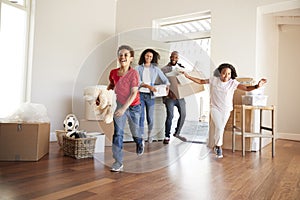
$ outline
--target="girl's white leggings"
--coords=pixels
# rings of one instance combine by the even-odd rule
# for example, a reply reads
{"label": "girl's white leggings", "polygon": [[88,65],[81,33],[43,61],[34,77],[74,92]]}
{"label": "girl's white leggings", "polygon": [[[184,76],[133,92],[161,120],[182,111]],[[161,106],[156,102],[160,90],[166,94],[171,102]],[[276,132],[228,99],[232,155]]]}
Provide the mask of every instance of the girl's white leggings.
{"label": "girl's white leggings", "polygon": [[223,136],[225,127],[230,115],[230,111],[226,112],[222,112],[215,108],[211,108],[210,113],[210,122],[209,139],[208,146],[212,147],[215,146],[222,146],[223,144]]}

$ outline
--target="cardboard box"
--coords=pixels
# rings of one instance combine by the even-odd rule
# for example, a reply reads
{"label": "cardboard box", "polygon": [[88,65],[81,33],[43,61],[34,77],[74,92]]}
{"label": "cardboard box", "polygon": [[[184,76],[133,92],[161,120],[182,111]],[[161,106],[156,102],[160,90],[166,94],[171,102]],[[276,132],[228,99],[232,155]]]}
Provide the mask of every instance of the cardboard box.
{"label": "cardboard box", "polygon": [[[233,114],[233,110],[225,127],[225,131],[223,137],[223,146],[221,146],[225,149],[232,149],[232,136]],[[245,113],[245,131],[248,132],[253,132],[254,127],[255,115],[254,111],[252,110],[246,110]],[[258,151],[259,149],[259,138],[251,138],[247,137],[246,139],[245,137],[245,146],[246,144],[245,150],[248,151]],[[236,105],[241,105],[243,104],[243,100],[242,96],[246,95],[247,93],[248,92],[244,91],[237,89],[234,93],[233,100],[233,104]],[[245,85],[250,86],[255,84],[253,78],[236,78],[240,83]],[[242,147],[242,143],[241,134],[237,133],[236,132],[235,138],[236,142],[235,146],[235,150],[242,150],[241,145]],[[236,121],[235,123],[237,127],[241,127],[241,108],[236,108]],[[271,140],[267,139],[263,139],[262,142],[262,147],[270,143]]]}
{"label": "cardboard box", "polygon": [[[245,113],[245,131],[248,132],[252,132],[253,128],[253,122],[254,114],[252,110],[246,110]],[[232,131],[233,121],[233,111],[232,111],[225,127],[225,130],[228,131]],[[235,123],[237,127],[241,127],[241,110],[240,108],[236,108],[236,121]]]}
{"label": "cardboard box", "polygon": [[[222,148],[225,149],[232,149],[232,132],[230,131],[225,131],[223,137],[223,144]],[[245,141],[245,146],[246,144],[245,150],[248,151],[255,151],[255,150],[259,145],[254,143],[254,138],[246,138]],[[235,137],[235,150],[237,150],[241,151],[242,149],[242,141],[241,134],[236,134]]]}
{"label": "cardboard box", "polygon": [[105,152],[105,135],[103,133],[95,132],[94,132],[87,133],[87,136],[94,137],[96,137],[95,150],[94,152],[97,153]]}
{"label": "cardboard box", "polygon": [[237,77],[236,80],[242,84],[249,86],[256,84],[255,83],[253,78],[246,77],[242,78],[244,77]]}
{"label": "cardboard box", "polygon": [[0,123],[0,161],[37,161],[49,152],[50,123]]}
{"label": "cardboard box", "polygon": [[[246,91],[241,90],[237,89],[238,90],[235,90],[233,98],[233,104],[236,105],[242,105],[242,96],[245,95],[246,95]],[[236,78],[236,80],[240,82],[240,83],[245,85],[248,86],[254,85],[254,81],[253,78]]]}
{"label": "cardboard box", "polygon": [[112,146],[112,138],[114,131],[114,127],[113,123],[114,122],[107,124],[103,121],[96,121],[84,120],[80,120],[80,129],[85,131],[88,132],[95,132],[104,133],[105,137],[105,146]]}
{"label": "cardboard box", "polygon": [[241,90],[237,89],[238,90],[235,90],[233,98],[233,104],[236,105],[242,105],[242,96],[246,94],[246,91]]}
{"label": "cardboard box", "polygon": [[[171,74],[166,74],[169,81],[171,85],[170,86],[170,90],[175,94],[177,98],[182,98],[204,91],[204,85],[195,83],[188,79],[182,74],[174,75],[173,73]],[[189,75],[194,77],[201,78],[201,73],[196,71],[192,71],[194,72],[188,72]]]}

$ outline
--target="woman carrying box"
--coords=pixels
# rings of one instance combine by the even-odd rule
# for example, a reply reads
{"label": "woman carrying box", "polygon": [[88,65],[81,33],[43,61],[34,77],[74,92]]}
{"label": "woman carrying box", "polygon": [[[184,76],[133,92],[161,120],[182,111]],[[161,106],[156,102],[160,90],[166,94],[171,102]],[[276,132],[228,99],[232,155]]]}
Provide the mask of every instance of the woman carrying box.
{"label": "woman carrying box", "polygon": [[148,128],[148,141],[150,144],[153,140],[152,132],[153,128],[154,114],[154,107],[155,101],[153,93],[157,91],[154,85],[157,78],[159,77],[163,85],[170,85],[170,84],[167,78],[163,73],[158,66],[158,61],[160,57],[159,53],[152,49],[147,49],[142,52],[139,60],[138,65],[135,69],[139,72],[140,80],[140,87],[139,87],[141,106],[141,110],[140,129],[141,135],[144,135],[144,131],[145,111],[146,108],[146,116]]}

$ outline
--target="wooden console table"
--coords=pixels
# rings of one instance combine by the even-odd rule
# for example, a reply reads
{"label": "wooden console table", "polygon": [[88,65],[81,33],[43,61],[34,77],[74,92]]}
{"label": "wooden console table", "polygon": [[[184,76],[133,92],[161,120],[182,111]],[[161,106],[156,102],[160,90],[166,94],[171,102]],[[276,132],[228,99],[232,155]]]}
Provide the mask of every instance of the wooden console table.
{"label": "wooden console table", "polygon": [[[276,156],[275,155],[275,107],[273,106],[261,106],[241,105],[234,105],[233,116],[232,138],[232,150],[234,153],[235,149],[235,136],[237,132],[240,132],[242,137],[241,136],[242,142],[242,156],[245,156],[245,138],[250,137],[259,137],[260,139],[260,151],[262,147],[262,138],[271,138],[272,140],[272,157]],[[246,132],[245,129],[245,111],[248,110],[259,110],[260,112],[260,123],[259,125],[260,129],[259,133],[250,132]],[[271,127],[269,127],[263,126],[262,122],[263,114],[262,116],[263,111],[269,111],[271,114]],[[241,127],[237,127],[236,124],[236,112],[237,108],[241,110]],[[272,134],[263,132],[263,130],[271,132],[271,133]]]}

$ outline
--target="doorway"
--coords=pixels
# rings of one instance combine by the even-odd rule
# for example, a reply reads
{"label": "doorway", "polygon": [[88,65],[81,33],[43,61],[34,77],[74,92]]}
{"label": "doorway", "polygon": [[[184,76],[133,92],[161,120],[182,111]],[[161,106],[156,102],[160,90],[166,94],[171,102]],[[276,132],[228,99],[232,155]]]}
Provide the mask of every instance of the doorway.
{"label": "doorway", "polygon": [[[158,40],[169,44],[169,48],[165,55],[162,55],[162,60],[167,64],[169,61],[170,52],[175,51],[179,52],[179,62],[184,66],[187,72],[194,71],[201,72],[201,78],[210,78],[210,68],[211,64],[210,55],[210,49],[211,39],[210,35],[211,29],[211,15],[209,11],[205,12],[194,13],[186,15],[154,20],[153,22],[153,26],[156,30],[156,34],[153,35]],[[188,141],[205,143],[207,139],[208,135],[209,107],[210,108],[209,86],[205,85],[205,90],[201,92],[185,97],[186,105],[186,119],[181,134],[187,137]],[[179,114],[176,108],[174,110],[174,117],[171,130],[172,134],[175,130],[175,128]]]}

